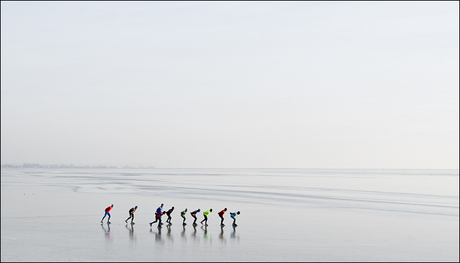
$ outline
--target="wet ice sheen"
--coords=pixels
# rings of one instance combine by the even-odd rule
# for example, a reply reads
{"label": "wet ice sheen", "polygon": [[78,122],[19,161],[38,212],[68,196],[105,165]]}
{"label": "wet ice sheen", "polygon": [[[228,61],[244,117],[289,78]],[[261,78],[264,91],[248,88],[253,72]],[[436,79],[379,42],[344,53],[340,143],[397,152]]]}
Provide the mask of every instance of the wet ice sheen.
{"label": "wet ice sheen", "polygon": [[[459,261],[459,181],[458,170],[338,170],[305,169],[2,169],[1,241],[1,261],[281,261]],[[192,227],[192,217],[187,215],[188,226],[182,227],[180,213],[185,208],[191,211],[199,208],[203,211],[214,208],[209,217],[209,227]],[[151,228],[148,223],[154,220],[154,211],[163,202],[166,210],[175,205],[171,227]],[[112,225],[100,224],[105,207],[113,203]],[[134,226],[125,224],[129,208],[139,206],[135,214]],[[221,228],[217,212],[226,207],[230,210],[225,215],[226,226]],[[238,210],[242,212],[237,218],[238,227],[232,228],[229,213]],[[200,212],[198,222],[203,218]]]}

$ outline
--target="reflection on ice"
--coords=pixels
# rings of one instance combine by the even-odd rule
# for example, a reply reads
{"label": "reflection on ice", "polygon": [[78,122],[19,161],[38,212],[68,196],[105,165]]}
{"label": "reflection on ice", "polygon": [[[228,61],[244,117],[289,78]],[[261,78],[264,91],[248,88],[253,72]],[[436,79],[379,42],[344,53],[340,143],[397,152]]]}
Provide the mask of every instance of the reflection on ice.
{"label": "reflection on ice", "polygon": [[110,224],[107,225],[107,230],[104,226],[104,224],[101,224],[102,229],[104,230],[105,236],[105,240],[110,243],[112,242],[112,238],[110,232]]}
{"label": "reflection on ice", "polygon": [[135,242],[136,240],[136,238],[134,232],[134,224],[130,223],[129,223],[125,225],[126,229],[128,229],[129,233],[129,239],[131,242]]}
{"label": "reflection on ice", "polygon": [[236,226],[234,225],[231,227],[233,228],[233,232],[232,232],[230,237],[233,239],[237,239],[239,242],[239,236],[236,235]]}
{"label": "reflection on ice", "polygon": [[224,235],[224,227],[225,226],[221,225],[221,231],[219,235],[219,239],[225,244],[226,241]]}
{"label": "reflection on ice", "polygon": [[204,232],[204,236],[203,234],[204,240],[209,240],[210,238],[208,234],[207,226],[201,226],[201,228]]}
{"label": "reflection on ice", "polygon": [[187,241],[186,234],[186,229],[184,224],[183,227],[181,234],[182,240],[186,242]]}
{"label": "reflection on ice", "polygon": [[161,226],[156,228],[156,231],[155,231],[151,228],[150,227],[150,232],[154,234],[155,241],[160,244],[164,244],[164,242],[166,241],[162,240],[162,235],[161,231],[162,227]]}
{"label": "reflection on ice", "polygon": [[191,235],[191,236],[195,241],[197,239],[197,235],[196,237],[197,233],[196,226],[195,224],[191,226],[193,226],[193,231]]}
{"label": "reflection on ice", "polygon": [[167,238],[171,241],[173,241],[173,238],[171,234],[171,224],[169,224],[165,227],[167,228],[167,235],[166,233]]}

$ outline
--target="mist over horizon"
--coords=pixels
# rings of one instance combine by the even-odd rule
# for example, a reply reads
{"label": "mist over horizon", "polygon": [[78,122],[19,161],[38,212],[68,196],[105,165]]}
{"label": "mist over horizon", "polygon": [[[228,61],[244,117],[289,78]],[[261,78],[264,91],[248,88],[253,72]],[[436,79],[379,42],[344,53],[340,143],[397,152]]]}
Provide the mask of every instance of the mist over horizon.
{"label": "mist over horizon", "polygon": [[46,165],[164,167],[175,168],[260,168],[391,169],[459,169],[459,2],[90,2],[26,2],[2,1],[1,7],[1,164],[21,165],[25,163]]}

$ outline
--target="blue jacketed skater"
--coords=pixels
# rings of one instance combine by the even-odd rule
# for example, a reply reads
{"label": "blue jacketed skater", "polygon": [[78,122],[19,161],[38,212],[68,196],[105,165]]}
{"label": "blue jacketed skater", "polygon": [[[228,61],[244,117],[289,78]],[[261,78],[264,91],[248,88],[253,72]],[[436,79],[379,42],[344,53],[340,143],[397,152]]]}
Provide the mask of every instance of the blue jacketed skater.
{"label": "blue jacketed skater", "polygon": [[233,217],[233,225],[236,226],[237,226],[236,221],[236,220],[235,216],[240,214],[240,211],[236,212],[235,214],[235,212],[231,212],[230,215],[232,219]]}
{"label": "blue jacketed skater", "polygon": [[200,213],[200,209],[198,209],[192,212],[191,213],[191,214],[194,219],[193,225],[198,225],[196,223],[197,219],[196,215],[199,211]]}
{"label": "blue jacketed skater", "polygon": [[158,226],[159,226],[163,224],[161,221],[161,217],[163,214],[163,210],[162,212],[164,204],[161,204],[161,206],[157,208],[155,215],[155,221],[154,221],[150,223],[149,223],[151,227],[152,225],[152,224],[157,222],[158,220],[159,222]]}

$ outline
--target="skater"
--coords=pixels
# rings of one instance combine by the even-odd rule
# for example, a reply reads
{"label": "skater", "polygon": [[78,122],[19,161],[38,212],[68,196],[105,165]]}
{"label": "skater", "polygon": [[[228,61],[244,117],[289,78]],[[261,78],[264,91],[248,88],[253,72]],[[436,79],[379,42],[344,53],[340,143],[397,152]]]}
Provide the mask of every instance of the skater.
{"label": "skater", "polygon": [[155,221],[149,223],[151,227],[152,225],[152,224],[157,222],[158,221],[159,221],[158,226],[159,228],[162,224],[163,225],[161,218],[162,215],[166,213],[164,212],[159,212],[161,213],[156,212],[155,215],[155,219],[156,217]]}
{"label": "skater", "polygon": [[202,225],[204,221],[205,222],[205,226],[208,226],[207,222],[208,218],[207,217],[212,211],[212,209],[209,210],[204,212],[203,213],[204,218],[201,222]]}
{"label": "skater", "polygon": [[131,220],[131,224],[134,224],[133,219],[134,221],[134,213],[137,209],[137,206],[133,207],[129,210],[129,216],[125,221],[126,224],[130,218]]}
{"label": "skater", "polygon": [[173,207],[167,211],[166,214],[168,217],[169,218],[165,221],[168,223],[171,225],[172,225],[171,220],[171,214],[174,210],[174,207]]}
{"label": "skater", "polygon": [[149,223],[151,227],[152,225],[152,224],[157,222],[158,221],[159,221],[158,226],[162,225],[163,223],[161,221],[161,217],[163,214],[163,210],[162,212],[164,204],[161,204],[161,206],[157,208],[155,215],[155,221],[154,221],[150,223]]}
{"label": "skater", "polygon": [[193,225],[197,225],[196,222],[197,218],[196,215],[199,211],[200,213],[200,209],[198,209],[192,212],[191,213],[191,214],[194,219]]}
{"label": "skater", "polygon": [[224,214],[227,210],[227,208],[224,208],[223,210],[218,213],[218,214],[221,219],[221,226],[224,226],[223,222],[224,222],[223,214],[224,216]]}
{"label": "skater", "polygon": [[185,210],[181,212],[181,216],[183,219],[183,225],[185,226],[186,225],[185,220],[186,222],[186,217],[185,216],[187,212],[187,207]]}
{"label": "skater", "polygon": [[163,203],[160,205],[161,206],[157,208],[156,213],[162,213],[164,204]]}
{"label": "skater", "polygon": [[235,214],[235,212],[231,212],[230,215],[232,219],[233,217],[233,226],[237,226],[236,221],[235,215],[236,217],[236,215],[240,215],[240,211],[236,212]]}
{"label": "skater", "polygon": [[110,212],[113,207],[113,203],[112,205],[106,208],[105,210],[105,214],[101,221],[102,224],[104,219],[108,214],[108,216],[107,224],[110,224],[110,219],[111,217]]}

